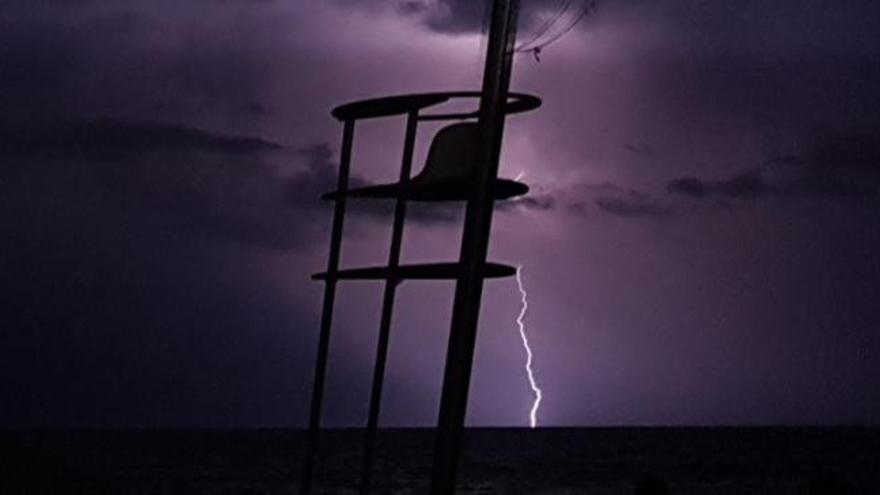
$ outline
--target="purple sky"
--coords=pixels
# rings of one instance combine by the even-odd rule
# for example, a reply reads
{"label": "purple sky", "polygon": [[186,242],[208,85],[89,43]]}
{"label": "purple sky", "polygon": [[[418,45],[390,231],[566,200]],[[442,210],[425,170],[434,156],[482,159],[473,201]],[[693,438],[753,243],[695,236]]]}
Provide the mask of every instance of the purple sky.
{"label": "purple sky", "polygon": [[[483,5],[475,0],[101,1],[6,0],[0,10],[0,218],[2,225],[0,341],[0,426],[283,426],[305,424],[323,288],[308,277],[325,266],[330,211],[316,198],[334,185],[341,127],[328,112],[342,102],[392,93],[478,88],[485,43],[479,34]],[[875,1],[793,1],[599,0],[597,11],[535,61],[528,53],[516,59],[512,89],[540,94],[545,104],[539,111],[510,118],[504,145],[502,176],[525,175],[532,197],[496,213],[491,258],[523,267],[531,305],[526,321],[545,398],[538,418],[542,425],[732,424],[880,424],[880,36],[880,8]],[[410,282],[402,286],[394,325],[383,415],[384,425],[432,425],[436,418],[454,285]],[[468,421],[475,425],[526,425],[531,401],[516,324],[519,296],[513,279],[486,282]],[[338,298],[325,417],[329,425],[363,425],[378,322],[380,283],[343,284]],[[460,210],[415,208],[404,242],[405,260],[454,260],[457,256]],[[390,119],[357,128],[354,172],[360,180],[388,181],[397,175],[404,122]],[[389,238],[388,209],[369,204],[352,212],[343,249],[344,265],[383,264]],[[559,2],[524,0],[523,37]],[[416,163],[423,163],[433,126],[421,133]]]}

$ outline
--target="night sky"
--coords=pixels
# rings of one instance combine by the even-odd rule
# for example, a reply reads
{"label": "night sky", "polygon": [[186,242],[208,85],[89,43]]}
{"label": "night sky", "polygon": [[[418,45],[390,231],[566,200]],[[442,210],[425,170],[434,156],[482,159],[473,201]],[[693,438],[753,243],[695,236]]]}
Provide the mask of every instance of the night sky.
{"label": "night sky", "polygon": [[[317,197],[334,186],[342,127],[328,113],[340,103],[383,94],[479,88],[485,41],[481,34],[484,3],[476,0],[77,0],[3,0],[0,11],[0,427],[304,426],[307,414],[323,286],[309,277],[324,268],[331,212]],[[525,175],[531,195],[496,212],[490,258],[522,267],[531,307],[526,318],[544,397],[539,419],[541,425],[880,424],[880,35],[880,3],[868,0],[666,0],[601,0],[592,14],[535,61],[529,53],[517,56],[512,89],[540,94],[545,104],[539,111],[510,118],[504,144],[502,176]],[[454,285],[408,281],[398,293],[382,425],[427,426],[436,422]],[[531,401],[516,324],[520,296],[512,279],[487,281],[471,393],[468,424],[524,426]],[[341,284],[333,337],[325,419],[332,426],[364,424],[382,284]],[[404,260],[456,260],[462,210],[414,208],[404,242]],[[403,120],[366,123],[357,130],[353,173],[359,182],[391,181],[398,174]],[[388,254],[390,208],[368,204],[351,210],[343,251],[343,265],[383,264]],[[561,2],[523,0],[522,38]],[[416,164],[422,164],[434,126],[421,128]]]}

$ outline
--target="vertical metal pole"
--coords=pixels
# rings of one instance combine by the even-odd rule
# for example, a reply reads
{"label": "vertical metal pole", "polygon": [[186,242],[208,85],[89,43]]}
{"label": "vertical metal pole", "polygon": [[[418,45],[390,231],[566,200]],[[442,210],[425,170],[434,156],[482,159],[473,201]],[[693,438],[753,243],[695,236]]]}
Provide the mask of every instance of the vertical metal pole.
{"label": "vertical metal pole", "polygon": [[320,332],[314,378],[310,413],[301,484],[301,494],[306,495],[311,493],[318,436],[320,426],[324,384],[325,380],[336,287],[346,201],[346,191],[348,186],[354,127],[354,120],[346,120],[344,124],[343,139],[337,188],[338,194],[335,205],[331,236],[330,254],[328,260],[326,281]]}
{"label": "vertical metal pole", "polygon": [[435,495],[450,495],[454,493],[461,447],[483,284],[483,267],[486,261],[494,202],[491,193],[491,183],[497,176],[518,15],[518,0],[495,0],[494,5],[480,107],[481,142],[474,182],[468,202],[460,256],[462,273],[457,282],[436,437],[430,494]]}
{"label": "vertical metal pole", "polygon": [[[392,275],[399,264],[406,210],[406,198],[401,195],[396,200],[391,243],[388,264],[391,274],[386,282],[383,299],[383,303],[370,401],[361,474],[360,494],[367,495],[370,491],[372,478],[373,460],[384,379],[396,289],[400,281]],[[418,119],[418,111],[413,111],[408,115],[400,179],[401,184],[410,179]]]}

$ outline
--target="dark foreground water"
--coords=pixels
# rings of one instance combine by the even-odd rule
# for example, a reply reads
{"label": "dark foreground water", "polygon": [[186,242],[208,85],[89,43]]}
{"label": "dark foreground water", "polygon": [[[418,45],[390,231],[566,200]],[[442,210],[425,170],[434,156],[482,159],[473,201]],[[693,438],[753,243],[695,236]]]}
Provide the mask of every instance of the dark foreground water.
{"label": "dark foreground water", "polygon": [[[667,481],[672,494],[808,494],[818,478],[844,480],[856,493],[880,495],[880,429],[750,428],[644,428],[588,429],[478,429],[468,430],[460,480],[460,493],[487,494],[633,494],[637,481],[649,472]],[[296,493],[304,433],[290,430],[166,430],[152,431],[0,432],[0,493],[224,493]],[[417,494],[426,492],[434,431],[422,429],[385,430],[380,435],[374,493]],[[323,435],[316,493],[355,493],[363,434],[360,430],[333,430]]]}

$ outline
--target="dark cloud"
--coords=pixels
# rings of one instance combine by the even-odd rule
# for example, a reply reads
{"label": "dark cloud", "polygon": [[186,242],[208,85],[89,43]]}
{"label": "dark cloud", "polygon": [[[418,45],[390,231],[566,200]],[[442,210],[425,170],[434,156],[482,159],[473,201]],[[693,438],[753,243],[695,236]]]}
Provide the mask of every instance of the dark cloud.
{"label": "dark cloud", "polygon": [[641,194],[637,194],[626,198],[600,198],[595,201],[596,205],[604,211],[614,215],[626,217],[653,217],[670,215],[674,212],[671,208],[658,204]]}
{"label": "dark cloud", "polygon": [[578,215],[587,215],[595,211],[616,216],[629,218],[658,217],[674,214],[675,210],[671,205],[665,204],[640,191],[610,183],[584,183],[565,187],[555,188],[537,193],[516,201],[500,203],[498,207],[501,211],[515,212],[519,210],[546,211],[556,211]]}
{"label": "dark cloud", "polygon": [[255,125],[269,110],[263,102],[268,64],[254,58],[254,30],[241,30],[234,36],[213,36],[202,24],[186,21],[187,9],[197,12],[207,24],[229,18],[224,6],[147,5],[141,2],[26,2],[15,0],[0,5],[0,222],[4,253],[0,257],[0,296],[4,301],[0,324],[0,395],[7,398],[0,410],[0,425],[115,426],[289,424],[311,356],[302,345],[290,345],[300,328],[313,327],[311,316],[245,282],[275,257],[302,251],[320,238],[327,222],[285,201],[284,188],[298,157],[263,136],[262,127]]}
{"label": "dark cloud", "polygon": [[[760,0],[748,0],[733,4],[700,0],[676,0],[661,2],[646,0],[589,1],[585,0],[522,0],[520,8],[521,39],[527,39],[561,8],[568,5],[568,11],[562,20],[562,25],[586,6],[593,21],[602,26],[618,26],[644,30],[662,27],[674,43],[680,43],[695,51],[728,51],[736,45],[751,49],[758,46],[775,49],[796,44],[800,48],[827,51],[852,43],[837,33],[844,32],[861,37],[863,50],[868,47],[879,48],[871,33],[876,29],[875,19],[880,12],[880,7],[869,0],[832,4],[786,0],[774,2],[772,6]],[[451,34],[478,33],[486,28],[491,0],[334,0],[346,6],[374,11],[387,5],[398,15],[417,19],[432,31]],[[757,22],[767,18],[787,19],[785,23]]]}
{"label": "dark cloud", "polygon": [[[592,201],[602,212],[617,216],[629,218],[658,217],[670,215],[676,212],[673,208],[664,204],[644,193],[633,189],[607,183],[605,184],[591,184],[581,188],[586,194],[596,196]],[[584,202],[574,202],[570,208],[575,211],[583,212],[585,208]]]}
{"label": "dark cloud", "polygon": [[[333,161],[333,151],[329,145],[324,143],[317,143],[298,149],[297,153],[306,160],[306,168],[285,184],[284,196],[287,203],[300,207],[311,208],[318,204],[321,195],[336,190],[338,164]],[[366,184],[361,178],[354,176],[350,178],[351,187],[357,187]]]}
{"label": "dark cloud", "polygon": [[543,194],[531,195],[531,194],[524,197],[515,199],[512,201],[497,202],[496,209],[503,212],[515,212],[520,209],[539,211],[547,211],[554,210],[557,206],[557,200],[549,193],[541,193]]}
{"label": "dark cloud", "polygon": [[[396,14],[404,17],[416,19],[432,31],[449,34],[472,34],[487,30],[491,11],[491,0],[397,0],[390,3],[386,0],[335,0],[336,2],[355,8],[362,8],[376,9],[377,6],[390,5]],[[596,1],[591,0],[533,0],[520,2],[520,26],[526,30],[540,28],[563,7],[568,6],[558,24],[564,26],[579,16],[582,10],[595,8]]]}
{"label": "dark cloud", "polygon": [[403,0],[396,7],[397,12],[405,16],[421,14],[425,13],[430,7],[425,1],[413,0]]}
{"label": "dark cloud", "polygon": [[703,197],[706,193],[706,185],[704,181],[694,177],[682,177],[669,182],[668,187],[669,192],[681,194],[696,197]]}
{"label": "dark cloud", "polygon": [[220,24],[234,14],[234,2],[208,6],[202,3],[176,9],[175,16],[160,14],[164,7],[147,8],[137,0],[114,3],[84,1],[80,2],[37,2],[8,10],[6,19],[0,12],[0,69],[5,75],[0,100],[0,122],[18,124],[34,120],[72,120],[99,117],[127,120],[199,123],[254,122],[270,111],[264,100],[269,84],[270,57],[255,57],[255,46],[261,43],[257,29],[230,38],[217,37],[202,25],[191,24],[188,37],[181,38],[187,17],[196,16],[199,10],[207,11]]}
{"label": "dark cloud", "polygon": [[391,11],[395,14],[403,17],[416,19],[432,30],[452,34],[480,32],[489,10],[488,2],[477,0],[397,0],[390,2],[383,0],[333,0],[337,3],[352,8],[374,11],[383,7],[391,7]]}
{"label": "dark cloud", "polygon": [[24,124],[18,127],[8,126],[0,129],[0,157],[23,159],[53,158],[60,159],[128,159],[147,152],[199,151],[233,155],[243,155],[282,149],[281,145],[259,138],[225,135],[179,125],[147,122],[131,122],[108,120],[92,120],[43,124]]}
{"label": "dark cloud", "polygon": [[632,143],[627,143],[624,147],[627,151],[633,154],[638,155],[642,155],[651,156],[655,154],[654,148],[648,144],[643,142],[636,142]]}
{"label": "dark cloud", "polygon": [[809,161],[806,165],[815,170],[822,169],[828,169],[838,171],[866,172],[880,175],[880,135],[875,135],[864,133],[849,133],[847,134],[834,134],[820,137],[808,157]]}
{"label": "dark cloud", "polygon": [[489,8],[489,2],[484,2],[468,0],[439,0],[426,13],[424,21],[428,27],[439,32],[454,33],[481,32],[488,24]]}
{"label": "dark cloud", "polygon": [[685,195],[693,197],[720,196],[730,198],[737,198],[744,199],[760,197],[768,193],[771,189],[762,177],[754,173],[744,173],[727,179],[716,181],[705,181],[692,177],[686,177],[673,180],[668,184],[668,190],[672,193]]}
{"label": "dark cloud", "polygon": [[829,134],[816,138],[808,151],[803,154],[786,154],[773,158],[760,169],[745,172],[720,180],[705,180],[694,177],[682,177],[669,182],[667,190],[671,193],[696,198],[719,197],[733,199],[754,199],[768,196],[787,197],[880,197],[880,137],[864,134]]}
{"label": "dark cloud", "polygon": [[3,143],[11,146],[4,155],[7,163],[3,188],[9,208],[3,216],[16,217],[25,203],[37,209],[30,213],[52,224],[44,227],[50,231],[56,227],[62,239],[66,230],[52,220],[58,208],[69,208],[89,216],[78,221],[92,223],[106,220],[112,224],[123,211],[130,225],[156,225],[185,237],[198,237],[265,248],[288,249],[299,245],[311,230],[299,217],[295,207],[284,200],[285,178],[263,153],[281,151],[278,146],[257,138],[216,134],[182,127],[136,124],[115,122],[79,124],[48,129],[33,133],[20,129],[11,134],[16,138]]}

